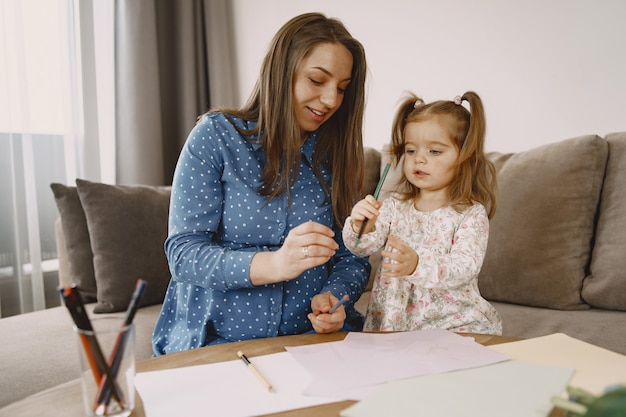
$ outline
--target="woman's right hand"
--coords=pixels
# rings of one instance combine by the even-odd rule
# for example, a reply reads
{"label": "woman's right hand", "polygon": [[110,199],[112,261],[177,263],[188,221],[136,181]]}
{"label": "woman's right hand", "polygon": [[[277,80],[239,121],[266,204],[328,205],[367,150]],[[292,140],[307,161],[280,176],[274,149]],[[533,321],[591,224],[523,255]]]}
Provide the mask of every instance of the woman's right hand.
{"label": "woman's right hand", "polygon": [[351,214],[352,229],[355,233],[359,233],[361,227],[366,218],[368,221],[366,227],[363,232],[365,234],[374,230],[375,223],[379,213],[378,209],[381,207],[382,203],[374,198],[372,195],[367,195],[364,199],[360,200],[353,208]]}
{"label": "woman's right hand", "polygon": [[302,274],[306,270],[324,264],[334,255],[339,246],[334,239],[335,234],[331,228],[316,222],[310,221],[298,226],[291,230],[281,248],[273,252],[258,252],[252,259],[250,270],[250,279],[253,285],[262,285],[291,280]]}

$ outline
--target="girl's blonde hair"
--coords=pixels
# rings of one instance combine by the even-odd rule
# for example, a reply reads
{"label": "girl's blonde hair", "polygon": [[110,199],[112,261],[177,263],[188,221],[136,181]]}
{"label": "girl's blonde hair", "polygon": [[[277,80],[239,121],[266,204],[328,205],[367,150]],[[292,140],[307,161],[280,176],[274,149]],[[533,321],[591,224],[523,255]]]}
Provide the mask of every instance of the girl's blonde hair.
{"label": "girl's blonde hair", "polygon": [[[364,175],[364,152],[362,138],[362,128],[365,100],[366,59],[363,45],[353,37],[339,20],[330,18],[318,13],[307,13],[291,18],[275,35],[263,60],[259,77],[247,103],[240,109],[221,109],[227,117],[231,115],[258,122],[251,130],[238,130],[253,141],[261,140],[261,145],[267,159],[263,172],[261,194],[271,197],[288,194],[299,173],[301,138],[300,129],[294,113],[293,84],[294,75],[301,61],[317,46],[325,43],[340,44],[346,47],[353,57],[351,81],[345,91],[341,105],[332,117],[320,126],[314,154],[314,169],[326,192],[326,197],[332,204],[336,225],[341,226],[351,211],[353,204],[360,198]],[[331,183],[327,185],[321,176],[320,164],[328,166],[332,173]]]}
{"label": "girl's blonde hair", "polygon": [[[469,91],[452,101],[437,101],[427,104],[420,98],[412,93],[407,93],[400,105],[394,119],[392,131],[392,152],[395,157],[396,164],[399,164],[405,150],[404,136],[406,127],[409,123],[416,123],[437,118],[444,121],[449,131],[450,137],[459,152],[459,157],[457,163],[457,174],[450,186],[450,205],[458,210],[470,206],[475,202],[483,204],[487,210],[488,216],[492,218],[496,210],[496,197],[497,183],[495,166],[486,157],[483,150],[485,137],[486,125],[483,104],[477,93]],[[400,185],[399,195],[405,199],[415,198],[419,194],[419,189],[415,187],[404,177]],[[462,105],[462,101],[468,101],[470,108],[470,112]]]}

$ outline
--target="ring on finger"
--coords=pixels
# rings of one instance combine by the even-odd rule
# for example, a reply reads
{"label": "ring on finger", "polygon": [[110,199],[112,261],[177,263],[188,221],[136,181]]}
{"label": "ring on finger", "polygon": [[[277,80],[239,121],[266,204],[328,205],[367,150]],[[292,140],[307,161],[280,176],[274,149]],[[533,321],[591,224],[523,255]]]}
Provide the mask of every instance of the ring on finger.
{"label": "ring on finger", "polygon": [[308,246],[304,246],[302,249],[304,258],[308,258],[309,256]]}

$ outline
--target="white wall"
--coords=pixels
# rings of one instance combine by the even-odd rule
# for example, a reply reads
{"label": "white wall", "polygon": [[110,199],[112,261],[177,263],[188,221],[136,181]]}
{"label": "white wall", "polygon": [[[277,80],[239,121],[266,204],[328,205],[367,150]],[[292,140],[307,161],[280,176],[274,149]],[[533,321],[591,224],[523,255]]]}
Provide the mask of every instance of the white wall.
{"label": "white wall", "polygon": [[478,91],[484,102],[487,118],[487,151],[514,152],[576,136],[593,133],[601,135],[616,131],[626,131],[626,0],[523,0],[518,1],[476,0],[391,0],[379,1],[357,0],[319,0],[312,2],[289,0],[233,0],[233,6],[238,85],[241,103],[245,101],[255,82],[261,61],[271,38],[279,27],[290,18],[303,12],[318,11],[342,20],[353,35],[364,44],[369,64],[368,95],[364,133],[365,145],[379,148],[388,142],[392,119],[399,100],[405,90],[411,90],[428,101],[453,98],[467,90]]}

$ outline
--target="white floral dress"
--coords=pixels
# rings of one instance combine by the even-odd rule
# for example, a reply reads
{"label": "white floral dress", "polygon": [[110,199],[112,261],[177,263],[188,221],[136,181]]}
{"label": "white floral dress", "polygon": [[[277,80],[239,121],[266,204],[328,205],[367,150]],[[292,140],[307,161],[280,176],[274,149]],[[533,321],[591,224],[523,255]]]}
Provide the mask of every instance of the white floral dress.
{"label": "white floral dress", "polygon": [[358,237],[352,227],[351,218],[347,219],[342,232],[345,246],[357,256],[368,256],[381,249],[385,244],[390,233],[411,246],[419,256],[418,266],[412,275],[394,278],[381,275],[382,260],[375,277],[366,316],[364,331],[405,331],[436,328],[454,331],[500,335],[502,331],[501,319],[493,306],[480,295],[477,279],[486,252],[489,230],[489,220],[484,206],[477,203],[460,213],[448,205],[431,212],[421,212],[415,209],[412,201],[403,201],[390,197],[384,200],[373,232],[363,235],[358,246],[354,246]]}

